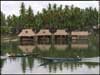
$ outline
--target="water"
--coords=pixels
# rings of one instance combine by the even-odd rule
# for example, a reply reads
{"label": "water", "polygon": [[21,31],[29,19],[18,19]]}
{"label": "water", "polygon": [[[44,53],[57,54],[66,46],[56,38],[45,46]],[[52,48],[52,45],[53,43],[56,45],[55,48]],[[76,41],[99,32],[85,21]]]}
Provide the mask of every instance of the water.
{"label": "water", "polygon": [[59,63],[61,62],[55,63],[49,63],[42,65],[40,65],[44,62],[40,60],[35,58],[31,59],[33,58],[29,58],[25,57],[27,58],[20,58],[12,59],[10,58],[6,60],[5,59],[3,64],[2,68],[3,66],[1,73],[4,74],[24,74],[22,73],[29,74],[49,74],[47,73],[53,74],[57,73],[60,74],[58,73],[63,74],[99,74],[99,67],[98,65],[100,64],[96,63],[94,63],[90,62],[92,63],[88,63],[80,62],[82,63],[78,62],[63,62]]}
{"label": "water", "polygon": [[[100,60],[99,53],[99,45],[96,43],[90,43],[92,42],[85,43],[81,42],[81,43],[62,44],[57,44],[51,45],[53,44],[39,45],[41,44],[33,45],[20,45],[19,42],[18,42],[12,41],[14,42],[5,42],[1,44],[1,55],[3,56],[7,54],[7,53],[11,55],[15,55],[20,54],[18,55],[29,54],[33,54],[32,56],[20,57],[6,57],[0,61],[1,63],[1,74],[99,74],[99,58]],[[78,56],[83,59],[80,61],[65,61],[67,60],[61,61],[50,61],[39,58],[42,57],[59,58],[76,58]],[[35,56],[34,53],[37,53]]]}

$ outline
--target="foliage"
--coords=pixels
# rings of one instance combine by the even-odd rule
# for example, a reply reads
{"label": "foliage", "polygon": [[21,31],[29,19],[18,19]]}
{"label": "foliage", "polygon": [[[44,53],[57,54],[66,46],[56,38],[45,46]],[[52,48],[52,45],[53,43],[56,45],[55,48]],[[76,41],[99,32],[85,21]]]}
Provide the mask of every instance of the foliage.
{"label": "foliage", "polygon": [[47,8],[43,8],[42,12],[37,12],[37,13],[35,16],[33,11],[30,5],[28,9],[26,9],[24,3],[22,3],[20,9],[20,15],[18,16],[14,15],[10,16],[10,14],[5,20],[5,16],[1,11],[1,28],[2,26],[1,31],[2,34],[9,33],[15,34],[20,33],[18,32],[22,30],[20,29],[27,28],[33,28],[37,30],[41,29],[42,28],[55,29],[59,28],[57,29],[66,29],[67,31],[78,30],[90,30],[93,26],[98,24],[98,16],[100,16],[99,10],[98,12],[96,8],[91,8],[91,7],[83,9],[82,9],[78,7],[74,7],[73,5],[69,7],[69,6],[66,5],[63,9],[62,5],[58,6],[55,3],[54,5],[48,4],[48,7]]}

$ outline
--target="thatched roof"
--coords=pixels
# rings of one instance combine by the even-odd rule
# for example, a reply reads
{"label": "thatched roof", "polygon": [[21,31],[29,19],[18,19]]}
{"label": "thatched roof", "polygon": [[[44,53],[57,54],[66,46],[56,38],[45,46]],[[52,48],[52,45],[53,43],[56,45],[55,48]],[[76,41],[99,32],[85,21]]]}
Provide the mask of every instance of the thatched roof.
{"label": "thatched roof", "polygon": [[61,29],[63,30],[58,30],[53,34],[56,35],[68,35],[68,34],[65,30]]}
{"label": "thatched roof", "polygon": [[28,53],[32,53],[32,52],[35,47],[36,46],[30,45],[19,45],[18,48],[21,48],[19,49],[23,51],[21,52]]}
{"label": "thatched roof", "polygon": [[89,32],[87,31],[74,31],[70,34],[73,35],[85,36],[88,36],[89,34]]}
{"label": "thatched roof", "polygon": [[69,46],[65,44],[66,45],[60,45],[62,44],[58,45],[54,45],[54,47],[58,50],[64,50]]}
{"label": "thatched roof", "polygon": [[35,36],[35,33],[31,30],[33,29],[23,29],[22,32],[20,32],[18,36],[20,37],[23,36],[30,36],[28,37],[32,36]]}
{"label": "thatched roof", "polygon": [[71,44],[71,48],[88,48],[88,44]]}
{"label": "thatched roof", "polygon": [[37,45],[37,47],[41,50],[49,50],[51,46],[52,45]]}
{"label": "thatched roof", "polygon": [[35,35],[40,36],[47,35],[51,35],[51,34],[48,29],[42,29]]}

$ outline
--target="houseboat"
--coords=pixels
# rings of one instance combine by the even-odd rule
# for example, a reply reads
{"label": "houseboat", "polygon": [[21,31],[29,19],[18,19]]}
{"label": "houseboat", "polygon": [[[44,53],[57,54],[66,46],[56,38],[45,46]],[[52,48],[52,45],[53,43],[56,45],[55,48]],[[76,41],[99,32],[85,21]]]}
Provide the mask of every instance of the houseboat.
{"label": "houseboat", "polygon": [[[63,29],[57,29],[55,33],[52,33],[48,30],[50,29],[40,29],[39,32],[35,33],[32,29],[24,29],[19,33],[18,37],[19,35],[20,41],[23,45],[24,44],[28,43],[35,44],[33,43],[42,44],[52,44],[50,43],[54,42],[54,44],[67,44],[68,42],[69,37],[68,39],[69,33],[67,32]],[[76,42],[78,40],[86,40],[87,41],[88,40],[89,32],[87,31],[72,31],[71,33],[72,39],[71,37],[72,41],[72,42]]]}
{"label": "houseboat", "polygon": [[35,42],[34,43],[35,39],[35,34],[32,29],[23,29],[21,33],[18,34],[20,35],[18,35],[20,39],[21,44],[34,44]]}
{"label": "houseboat", "polygon": [[37,38],[37,42],[40,44],[49,44],[51,41],[51,35],[52,35],[49,31],[48,29],[42,29],[36,34]]}
{"label": "houseboat", "polygon": [[55,39],[55,44],[66,44],[67,42],[68,37],[68,33],[64,30],[57,30],[54,34],[54,38],[55,36],[54,41]]}
{"label": "houseboat", "polygon": [[73,31],[71,32],[72,40],[85,39],[83,40],[88,39],[89,33],[88,31]]}

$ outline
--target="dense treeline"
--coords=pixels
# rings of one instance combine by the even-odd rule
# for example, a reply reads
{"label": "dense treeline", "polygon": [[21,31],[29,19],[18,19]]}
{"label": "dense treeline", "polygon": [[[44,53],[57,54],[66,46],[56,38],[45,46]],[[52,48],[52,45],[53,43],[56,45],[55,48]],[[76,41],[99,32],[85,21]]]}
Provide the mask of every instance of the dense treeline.
{"label": "dense treeline", "polygon": [[69,6],[66,5],[63,9],[63,6],[62,5],[58,6],[55,3],[54,5],[48,4],[48,7],[47,8],[43,8],[42,12],[37,12],[37,13],[35,16],[33,11],[30,5],[28,9],[26,9],[24,3],[21,4],[21,5],[20,12],[19,10],[20,14],[19,16],[14,15],[10,16],[10,15],[5,18],[5,16],[1,11],[1,33],[4,34],[10,34],[10,33],[14,34],[20,31],[21,29],[26,28],[40,29],[43,28],[50,28],[48,29],[57,28],[61,29],[63,28],[69,30],[67,31],[74,30],[88,30],[92,28],[94,26],[92,25],[97,25],[98,23],[98,15],[100,15],[100,14],[97,10],[96,8],[91,8],[91,7],[83,9],[82,9],[78,7],[74,7],[73,5],[69,7]]}

